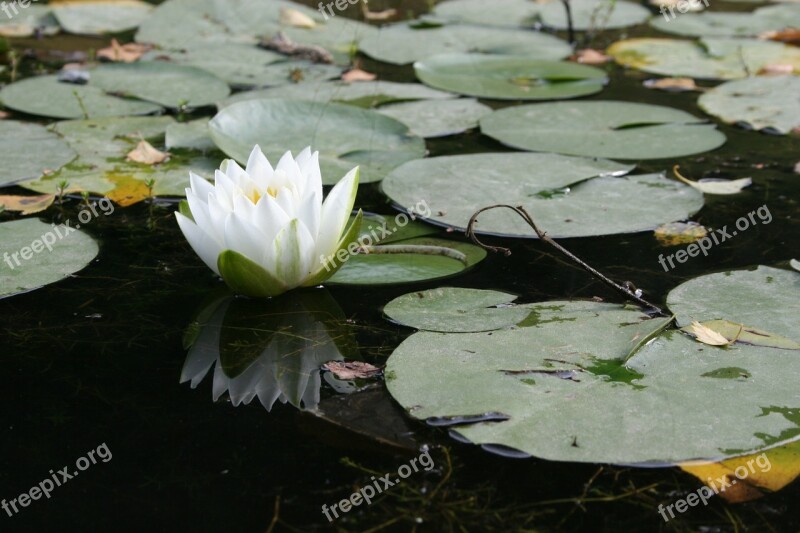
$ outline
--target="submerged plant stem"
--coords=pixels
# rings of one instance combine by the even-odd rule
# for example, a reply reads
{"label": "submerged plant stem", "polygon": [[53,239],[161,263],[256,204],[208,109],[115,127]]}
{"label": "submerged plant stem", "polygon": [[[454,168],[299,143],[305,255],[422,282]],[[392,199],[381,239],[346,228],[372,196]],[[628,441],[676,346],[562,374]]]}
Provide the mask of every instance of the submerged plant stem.
{"label": "submerged plant stem", "polygon": [[474,228],[479,215],[486,211],[498,208],[507,208],[517,213],[534,231],[541,240],[553,247],[594,277],[621,294],[626,298],[633,301],[645,309],[648,313],[663,316],[669,316],[657,306],[638,296],[628,288],[615,282],[592,267],[552,239],[536,225],[529,213],[521,206],[516,207],[506,204],[499,204],[482,208],[472,215],[467,226],[465,233],[475,244],[489,251],[503,253],[507,256],[511,254],[511,249],[486,245],[477,238]]}

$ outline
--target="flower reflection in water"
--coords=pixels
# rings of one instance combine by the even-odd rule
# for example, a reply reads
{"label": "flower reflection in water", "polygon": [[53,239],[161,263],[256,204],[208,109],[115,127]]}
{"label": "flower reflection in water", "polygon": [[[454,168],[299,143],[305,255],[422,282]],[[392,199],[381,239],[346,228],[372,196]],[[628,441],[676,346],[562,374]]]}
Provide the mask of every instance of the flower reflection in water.
{"label": "flower reflection in water", "polygon": [[342,311],[325,289],[309,289],[290,293],[268,300],[254,300],[223,296],[204,307],[187,333],[184,344],[190,349],[180,377],[181,384],[190,381],[192,388],[196,388],[216,362],[213,378],[213,400],[217,401],[227,390],[233,405],[248,404],[256,397],[269,412],[277,400],[302,409],[315,409],[320,401],[320,366],[326,362],[356,356],[357,348],[355,339]]}

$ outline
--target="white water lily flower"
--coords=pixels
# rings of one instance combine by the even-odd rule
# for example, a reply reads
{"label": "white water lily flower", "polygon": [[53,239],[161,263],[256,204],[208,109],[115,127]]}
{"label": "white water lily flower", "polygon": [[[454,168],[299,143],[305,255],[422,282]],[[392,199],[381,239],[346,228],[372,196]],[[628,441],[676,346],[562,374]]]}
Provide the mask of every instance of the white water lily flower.
{"label": "white water lily flower", "polygon": [[318,153],[306,148],[295,159],[288,151],[274,169],[257,145],[252,152],[244,170],[234,160],[225,160],[215,175],[214,185],[194,173],[190,173],[191,188],[186,189],[187,201],[176,216],[182,232],[198,256],[237,293],[254,297],[272,297],[297,287],[316,286],[332,276],[342,264],[337,258],[337,252],[357,240],[362,215],[360,210],[355,221],[346,229],[355,200],[358,184],[358,167],[351,170],[332,190],[323,203],[322,184]]}

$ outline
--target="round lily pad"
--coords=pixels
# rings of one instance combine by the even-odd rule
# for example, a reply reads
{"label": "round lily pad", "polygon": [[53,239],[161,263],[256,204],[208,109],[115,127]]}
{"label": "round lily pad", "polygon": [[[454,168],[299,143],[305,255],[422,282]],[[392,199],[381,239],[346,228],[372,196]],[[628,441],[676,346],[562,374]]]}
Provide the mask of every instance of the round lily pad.
{"label": "round lily pad", "polygon": [[71,226],[48,224],[36,219],[31,218],[0,223],[0,290],[0,298],[11,296],[30,291],[61,280],[83,269],[97,256],[99,249],[97,243],[89,236]]}
{"label": "round lily pad", "polygon": [[[534,27],[539,23],[558,29],[566,29],[567,25],[563,4],[558,0],[535,2],[528,0],[494,0],[488,10],[485,0],[449,0],[436,5],[433,14],[437,19],[481,25]],[[593,28],[615,29],[638,24],[648,19],[650,12],[641,6],[621,0],[613,3],[601,0],[570,0],[573,17],[573,25],[576,30],[585,30]]]}
{"label": "round lily pad", "polygon": [[792,76],[769,76],[730,81],[711,89],[700,97],[698,104],[704,111],[729,123],[744,123],[757,130],[766,129],[774,133],[788,134],[800,127],[800,77]]}
{"label": "round lily pad", "polygon": [[415,83],[401,83],[379,80],[375,81],[351,82],[333,81],[281,86],[260,90],[241,92],[226,99],[219,104],[220,108],[242,101],[275,98],[290,100],[300,100],[326,103],[331,102],[339,102],[366,108],[370,108],[393,102],[455,98],[457,94],[441,91]]}
{"label": "round lily pad", "polygon": [[91,85],[78,85],[70,83],[59,82],[56,75],[48,75],[29,78],[10,84],[0,90],[0,99],[6,107],[25,113],[55,118],[95,118],[102,117],[152,114],[162,110],[161,106],[148,102],[138,100],[121,98],[109,95],[99,88]]}
{"label": "round lily pad", "polygon": [[619,41],[610,46],[607,51],[620,65],[666,76],[686,76],[699,79],[733,79],[749,77],[768,64],[793,65],[795,71],[800,71],[800,48],[776,42],[755,39],[717,38],[704,38],[696,42],[684,40],[663,38],[636,38]]}
{"label": "round lily pad", "polygon": [[52,11],[61,27],[67,32],[77,34],[93,34],[118,33],[134,29],[149,16],[153,9],[152,5],[139,0],[88,0],[72,1],[69,0],[51,4]]}
{"label": "round lily pad", "polygon": [[474,26],[457,24],[431,27],[417,22],[406,23],[404,22],[382,28],[380,32],[361,41],[360,50],[371,57],[384,62],[403,65],[444,53],[474,52],[491,54],[524,55],[532,59],[545,60],[558,60],[571,54],[571,48],[565,41],[549,35],[523,30]]}
{"label": "round lily pad", "polygon": [[495,99],[528,100],[563,99],[587,95],[601,91],[607,80],[605,72],[593,67],[567,62],[539,61],[519,56],[489,56],[482,54],[443,54],[419,61],[414,66],[417,77],[426,84],[441,89],[467,95]]}
{"label": "round lily pad", "polygon": [[[650,230],[664,223],[688,218],[703,207],[703,195],[699,191],[659,174],[625,176],[632,167],[609,161],[547,154],[496,153],[429,158],[410,162],[394,170],[382,183],[383,191],[398,205],[412,205],[419,198],[425,198],[431,213],[426,220],[462,231],[473,214],[482,207],[497,204],[523,205],[532,216],[539,227],[553,237],[578,237],[615,234]],[[481,214],[475,228],[478,233],[517,237],[536,238],[532,229],[512,211],[498,209]]]}
{"label": "round lily pad", "polygon": [[427,138],[440,137],[457,134],[478,127],[479,120],[484,116],[492,112],[492,109],[474,99],[460,99],[430,100],[423,100],[393,104],[380,107],[377,111],[382,114],[396,119],[406,124],[409,128],[412,134]]}
{"label": "round lily pad", "polygon": [[[651,12],[643,6],[622,0],[612,2],[607,0],[570,0],[574,28],[580,31],[613,29],[636,25],[644,22],[651,16]],[[556,29],[563,30],[568,27],[566,14],[563,4],[560,0],[545,0],[539,10],[539,17],[545,26]]]}
{"label": "round lily pad", "polygon": [[129,96],[156,103],[171,108],[179,108],[183,106],[196,107],[210,105],[228,96],[230,89],[226,83],[214,75],[198,68],[161,62],[137,62],[135,63],[115,63],[102,65],[92,70],[90,84],[111,93]]}
{"label": "round lily pad", "polygon": [[651,26],[666,33],[699,37],[754,37],[771,30],[778,30],[790,27],[800,27],[800,5],[786,4],[762,7],[748,13],[740,12],[711,12],[679,14],[681,16],[665,18],[669,15],[653,17],[650,22]]}
{"label": "round lily pad", "polygon": [[[548,460],[601,463],[667,465],[695,460],[716,460],[752,453],[791,442],[800,436],[800,391],[796,386],[796,372],[800,370],[800,350],[735,342],[728,347],[708,346],[683,331],[665,330],[672,318],[651,318],[629,307],[591,302],[546,302],[527,306],[536,313],[517,325],[482,333],[416,333],[403,342],[389,358],[385,372],[388,391],[415,418],[452,426],[463,439],[487,446],[500,445]],[[799,273],[759,269],[754,277],[732,272],[689,282],[671,293],[669,301],[684,299],[697,310],[690,317],[715,316],[764,324],[777,320],[776,328],[798,340],[796,329],[787,323],[797,313],[800,296]],[[462,300],[451,302],[451,311],[461,307],[464,322],[485,311],[484,307],[471,308],[468,293]],[[743,294],[736,291],[745,277]]]}
{"label": "round lily pad", "polygon": [[352,255],[336,274],[325,283],[331,285],[390,285],[430,281],[455,276],[474,266],[486,257],[486,251],[479,247],[471,244],[432,237],[418,237],[375,247],[374,251],[368,254]]}
{"label": "round lily pad", "polygon": [[[340,16],[324,18],[318,11],[288,0],[230,0],[222,3],[215,0],[167,0],[157,7],[149,18],[142,23],[136,36],[136,41],[156,44],[166,49],[180,49],[197,45],[204,45],[236,43],[257,44],[263,39],[270,40],[281,32],[294,43],[320,46],[328,50],[339,65],[348,63],[353,43],[366,36],[379,31],[372,26]],[[296,28],[281,23],[281,12],[284,8],[299,12],[315,21],[314,28]]]}
{"label": "round lily pad", "polygon": [[159,117],[112,117],[93,120],[79,120],[58,122],[53,128],[79,156],[56,172],[35,180],[21,182],[20,186],[42,193],[55,193],[61,181],[69,182],[69,187],[108,196],[118,203],[128,205],[147,198],[150,192],[145,182],[154,179],[153,195],[184,196],[185,188],[189,187],[189,171],[210,177],[219,164],[218,158],[211,159],[195,154],[173,154],[169,160],[157,165],[147,165],[126,160],[127,154],[134,150],[141,139],[148,140],[157,147],[161,147],[166,129],[176,123],[172,117],[163,116]]}
{"label": "round lily pad", "polygon": [[[44,174],[54,172],[75,158],[76,154],[59,136],[36,124],[7,120],[1,120],[0,125],[0,177],[0,186],[8,185],[22,180],[38,178]],[[36,157],[30,156],[37,153]]]}
{"label": "round lily pad", "polygon": [[497,291],[446,287],[411,293],[398,297],[385,306],[384,314],[391,319],[404,325],[427,331],[448,332],[474,332],[491,331],[515,325],[524,320],[532,312],[524,307],[514,307],[506,305],[517,297],[513,295]]}
{"label": "round lily pad", "polygon": [[297,153],[309,145],[320,152],[320,162],[324,184],[334,184],[355,166],[361,166],[361,183],[379,181],[390,171],[404,162],[425,156],[425,140],[409,134],[407,126],[391,118],[372,111],[346,105],[272,99],[239,102],[222,109],[209,124],[211,137],[220,149],[236,160],[245,163],[254,145],[258,144],[270,160],[276,161],[288,150]]}
{"label": "round lily pad", "polygon": [[524,150],[556,152],[566,154],[625,159],[660,159],[677,157],[710,151],[724,144],[726,137],[711,124],[704,124],[703,120],[683,111],[662,106],[616,101],[594,101],[590,102],[562,102],[511,107],[496,111],[480,120],[483,133],[507,145]]}

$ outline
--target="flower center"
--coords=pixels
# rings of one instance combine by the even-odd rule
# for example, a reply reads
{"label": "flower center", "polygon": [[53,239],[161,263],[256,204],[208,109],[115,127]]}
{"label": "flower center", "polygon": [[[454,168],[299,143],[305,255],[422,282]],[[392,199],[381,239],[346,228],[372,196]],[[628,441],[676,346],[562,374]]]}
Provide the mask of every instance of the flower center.
{"label": "flower center", "polygon": [[[246,196],[250,199],[253,204],[257,204],[263,195],[257,190],[253,189],[251,193]],[[278,189],[272,187],[268,187],[266,193],[276,199],[278,193]]]}

